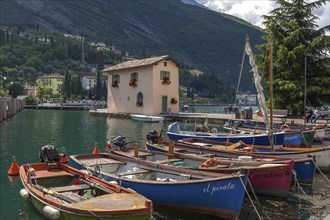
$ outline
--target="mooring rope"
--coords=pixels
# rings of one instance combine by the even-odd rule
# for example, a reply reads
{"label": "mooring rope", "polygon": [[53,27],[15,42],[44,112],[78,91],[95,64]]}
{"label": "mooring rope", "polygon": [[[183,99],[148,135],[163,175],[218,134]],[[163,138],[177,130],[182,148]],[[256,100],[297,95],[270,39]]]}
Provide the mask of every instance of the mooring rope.
{"label": "mooring rope", "polygon": [[[295,184],[293,190],[295,190],[295,186],[297,183],[298,188],[297,192],[298,191],[299,194],[299,189],[301,191],[304,196],[308,196],[307,194],[300,185],[298,179],[297,180],[297,175],[295,170],[294,169],[292,173],[295,179]],[[308,202],[310,202],[314,205],[319,208],[321,208],[319,205],[311,201]],[[297,197],[299,198],[299,202],[301,203],[301,198]]]}
{"label": "mooring rope", "polygon": [[330,182],[329,178],[327,178],[327,177],[320,169],[316,164],[314,160],[312,160],[315,166],[322,176],[329,182]]}
{"label": "mooring rope", "polygon": [[240,178],[241,183],[243,186],[246,193],[247,194],[250,201],[253,207],[257,214],[259,219],[262,220],[262,219],[256,207],[253,202],[252,198],[250,196],[244,183],[240,176],[239,175],[239,180]]}
{"label": "mooring rope", "polygon": [[306,193],[300,185],[298,179],[297,180],[297,175],[295,170],[292,170],[292,174],[293,174],[295,180],[294,189],[295,189],[296,184],[297,186],[298,190],[297,188],[298,193],[301,191],[304,195],[308,195]]}
{"label": "mooring rope", "polygon": [[257,202],[260,206],[262,210],[262,211],[267,218],[270,219],[271,219],[267,214],[264,209],[263,209],[261,204],[257,197],[252,185],[252,184],[249,178],[248,177],[248,182],[252,192]]}

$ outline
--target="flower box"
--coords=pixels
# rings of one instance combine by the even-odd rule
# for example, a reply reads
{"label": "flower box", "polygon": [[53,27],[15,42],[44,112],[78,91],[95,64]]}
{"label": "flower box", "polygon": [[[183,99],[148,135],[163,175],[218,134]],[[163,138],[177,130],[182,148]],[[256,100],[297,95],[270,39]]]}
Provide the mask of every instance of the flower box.
{"label": "flower box", "polygon": [[133,87],[137,86],[136,80],[134,79],[130,81],[129,85]]}
{"label": "flower box", "polygon": [[171,82],[169,78],[170,77],[163,77],[163,79],[162,84],[165,85],[169,85]]}
{"label": "flower box", "polygon": [[118,84],[115,80],[112,84],[112,87],[117,88],[118,88]]}

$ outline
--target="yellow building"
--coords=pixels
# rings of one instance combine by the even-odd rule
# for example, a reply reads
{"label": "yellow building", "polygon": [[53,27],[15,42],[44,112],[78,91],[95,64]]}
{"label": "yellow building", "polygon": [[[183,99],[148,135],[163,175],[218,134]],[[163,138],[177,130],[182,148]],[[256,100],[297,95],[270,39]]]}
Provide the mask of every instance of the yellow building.
{"label": "yellow building", "polygon": [[36,82],[38,85],[42,85],[45,89],[51,89],[53,94],[53,95],[60,94],[61,94],[62,84],[63,86],[64,80],[64,76],[61,75],[57,73],[54,73],[54,74],[43,76],[37,78]]}
{"label": "yellow building", "polygon": [[173,59],[166,55],[165,56],[155,57],[144,59],[127,61],[105,69],[102,72],[108,73],[108,112],[113,113],[133,113],[153,115],[158,115],[162,113],[179,113],[179,75],[178,64]]}

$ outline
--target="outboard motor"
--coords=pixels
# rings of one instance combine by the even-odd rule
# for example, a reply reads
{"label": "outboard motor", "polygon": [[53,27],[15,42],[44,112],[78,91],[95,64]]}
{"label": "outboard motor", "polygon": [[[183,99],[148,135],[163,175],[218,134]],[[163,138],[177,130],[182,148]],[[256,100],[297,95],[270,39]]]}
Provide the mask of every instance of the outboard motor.
{"label": "outboard motor", "polygon": [[115,137],[112,142],[113,144],[114,145],[118,147],[120,147],[118,148],[122,151],[126,151],[127,142],[126,141],[126,137],[120,135],[116,137]]}
{"label": "outboard motor", "polygon": [[40,162],[45,162],[46,164],[51,163],[55,163],[60,161],[60,156],[55,147],[51,145],[47,145],[42,147],[39,153]]}
{"label": "outboard motor", "polygon": [[148,132],[147,136],[146,137],[147,140],[153,144],[158,143],[158,132],[155,130]]}

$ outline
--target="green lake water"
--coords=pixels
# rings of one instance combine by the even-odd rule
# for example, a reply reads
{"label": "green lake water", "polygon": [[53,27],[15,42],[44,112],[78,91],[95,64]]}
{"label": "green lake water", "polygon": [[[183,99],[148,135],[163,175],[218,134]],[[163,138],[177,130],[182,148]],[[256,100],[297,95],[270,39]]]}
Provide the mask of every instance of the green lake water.
{"label": "green lake water", "polygon": [[[102,116],[92,116],[86,111],[62,111],[40,110],[23,110],[10,119],[0,123],[0,219],[19,219],[34,220],[45,219],[42,215],[38,213],[30,203],[21,199],[19,192],[22,187],[20,180],[14,184],[10,184],[7,174],[11,164],[13,156],[15,156],[19,165],[27,163],[39,162],[39,151],[41,147],[49,144],[53,145],[60,151],[64,147],[68,155],[93,152],[94,142],[98,143],[100,151],[104,151],[108,139],[112,139],[118,135],[122,135],[126,137],[127,141],[136,141],[143,149],[146,135],[151,130],[163,131],[163,135],[166,139],[166,132],[168,124],[164,123],[149,123],[137,122],[126,119],[108,119]],[[262,219],[302,219],[317,218],[324,219],[330,212],[330,184],[321,174],[317,173],[312,186],[302,186],[305,193],[297,192],[297,186],[286,199],[278,199],[263,197],[258,197],[259,200],[253,199],[256,207]],[[206,215],[191,213],[169,209],[155,205],[155,210],[154,215],[155,219],[217,219]],[[239,219],[259,219],[247,195]],[[326,173],[327,177],[330,177],[329,173]]]}

